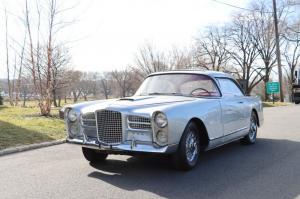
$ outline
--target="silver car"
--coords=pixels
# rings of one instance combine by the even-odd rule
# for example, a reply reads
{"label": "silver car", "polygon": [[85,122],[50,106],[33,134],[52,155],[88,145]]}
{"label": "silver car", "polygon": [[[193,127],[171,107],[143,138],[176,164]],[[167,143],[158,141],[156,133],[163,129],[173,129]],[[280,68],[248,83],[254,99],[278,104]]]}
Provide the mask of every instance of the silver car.
{"label": "silver car", "polygon": [[151,153],[156,154],[170,154],[176,168],[183,170],[188,170],[194,167],[197,163],[200,151],[206,151],[239,139],[243,144],[254,144],[257,136],[257,128],[263,124],[263,108],[261,100],[256,97],[246,96],[237,83],[230,75],[221,72],[207,71],[171,71],[155,73],[148,76],[137,91],[134,96],[118,99],[104,100],[81,103],[65,107],[64,116],[68,134],[67,142],[82,145],[82,151],[85,158],[90,162],[103,161],[107,158],[108,154],[125,154],[130,155]]}

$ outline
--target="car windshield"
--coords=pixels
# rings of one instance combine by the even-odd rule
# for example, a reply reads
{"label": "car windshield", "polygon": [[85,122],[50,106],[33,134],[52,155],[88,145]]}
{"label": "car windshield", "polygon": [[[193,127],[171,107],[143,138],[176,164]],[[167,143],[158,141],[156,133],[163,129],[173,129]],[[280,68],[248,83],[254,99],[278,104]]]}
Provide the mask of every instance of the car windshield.
{"label": "car windshield", "polygon": [[161,75],[156,75],[146,78],[145,80],[137,91],[135,95],[143,95],[141,96],[150,95],[180,95],[184,96],[205,97],[212,97],[221,96],[215,84],[211,78],[206,75],[196,74],[159,74]]}

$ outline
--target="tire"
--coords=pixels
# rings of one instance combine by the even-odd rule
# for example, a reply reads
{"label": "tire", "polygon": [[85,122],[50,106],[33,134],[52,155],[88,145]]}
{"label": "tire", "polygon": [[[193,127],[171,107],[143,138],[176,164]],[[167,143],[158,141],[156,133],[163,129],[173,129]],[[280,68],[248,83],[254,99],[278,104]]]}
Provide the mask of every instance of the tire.
{"label": "tire", "polygon": [[108,154],[97,152],[96,150],[88,148],[82,147],[82,152],[86,160],[87,160],[92,163],[93,162],[99,162],[103,161],[107,158]]}
{"label": "tire", "polygon": [[255,113],[253,112],[252,112],[250,120],[250,128],[248,133],[245,137],[241,139],[241,143],[244,144],[248,144],[246,145],[253,144],[256,142],[256,141],[258,125],[258,119]]}
{"label": "tire", "polygon": [[300,101],[295,101],[295,104],[299,104],[300,102]]}
{"label": "tire", "polygon": [[185,171],[190,170],[196,166],[199,158],[200,148],[200,140],[199,131],[195,123],[191,122],[186,127],[181,138],[177,151],[172,155],[173,163],[174,167],[179,170],[183,170]]}

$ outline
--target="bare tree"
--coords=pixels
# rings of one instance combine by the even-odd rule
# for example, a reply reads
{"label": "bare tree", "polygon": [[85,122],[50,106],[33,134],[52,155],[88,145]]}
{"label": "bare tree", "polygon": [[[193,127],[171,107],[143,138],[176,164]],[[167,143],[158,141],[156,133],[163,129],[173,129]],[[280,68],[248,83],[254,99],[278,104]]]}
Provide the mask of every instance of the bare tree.
{"label": "bare tree", "polygon": [[230,56],[227,49],[228,47],[227,36],[228,38],[227,31],[227,27],[223,27],[211,26],[206,29],[206,30],[203,35],[202,35],[197,39],[196,40],[196,50],[195,54],[196,62],[196,66],[208,70],[212,70],[216,71],[225,70],[228,62],[230,58]]}
{"label": "bare tree", "polygon": [[62,88],[66,87],[68,82],[67,79],[64,78],[67,67],[70,62],[70,57],[68,52],[67,49],[63,49],[62,45],[57,45],[53,50],[51,73],[52,75],[52,94],[53,104],[55,107],[59,106],[57,103],[57,98],[61,99],[61,92],[59,96],[58,94],[58,90],[62,90]]}
{"label": "bare tree", "polygon": [[139,49],[139,51],[136,55],[135,62],[135,67],[139,69],[142,76],[146,76],[151,73],[155,72],[162,71],[170,69],[168,66],[168,61],[164,53],[157,51],[152,45],[148,44],[146,44],[146,45]]}
{"label": "bare tree", "polygon": [[18,75],[16,86],[16,92],[15,101],[15,105],[18,106],[20,91],[21,84],[21,80],[23,72],[24,56],[25,51],[26,37],[26,32],[23,40],[23,43],[21,47],[20,62],[19,64]]}
{"label": "bare tree", "polygon": [[68,81],[68,85],[69,85],[68,89],[65,90],[69,90],[69,91],[73,97],[73,101],[74,103],[78,101],[79,98],[82,94],[82,88],[80,86],[80,82],[82,78],[83,73],[81,71],[67,70],[66,73],[65,77]]}
{"label": "bare tree", "polygon": [[99,83],[100,92],[104,95],[105,99],[108,99],[110,94],[111,94],[112,81],[112,77],[111,73],[106,72],[102,74],[99,80],[99,81],[98,85]]}
{"label": "bare tree", "polygon": [[[25,0],[25,23],[29,40],[29,57],[27,66],[33,78],[33,82],[38,99],[41,115],[47,116],[50,115],[52,101],[55,94],[56,86],[57,86],[58,68],[62,66],[66,60],[62,54],[63,51],[59,51],[61,44],[56,43],[57,34],[65,27],[65,23],[60,18],[65,9],[60,8],[57,0],[46,0],[42,7],[38,0],[34,4],[37,23],[33,24],[31,20],[34,9],[29,9],[28,0]],[[33,25],[35,25],[36,30],[35,39],[33,36]],[[41,31],[47,31],[42,33]],[[44,37],[41,40],[40,37]]]}
{"label": "bare tree", "polygon": [[173,47],[169,54],[169,68],[172,69],[180,69],[193,68],[194,66],[194,59],[192,50],[186,49],[181,49]]}
{"label": "bare tree", "polygon": [[[251,14],[252,19],[253,22],[251,34],[252,34],[253,40],[258,51],[260,59],[262,60],[264,66],[262,71],[264,76],[263,78],[264,86],[266,89],[266,85],[270,80],[270,76],[274,66],[276,65],[276,47],[275,32],[274,28],[273,13],[269,11],[272,10],[272,5],[264,1],[256,1],[251,3],[251,8],[254,10]],[[284,4],[282,4],[278,9],[278,15],[280,23],[280,27],[282,28],[285,22],[286,14],[288,13]],[[268,99],[268,95],[265,89],[265,95],[265,99]]]}
{"label": "bare tree", "polygon": [[26,107],[26,103],[30,98],[34,97],[35,93],[34,90],[34,86],[32,82],[32,78],[28,75],[22,75],[21,80],[20,78],[21,85],[20,83],[19,93],[20,91],[20,96],[23,102],[22,103],[22,107]]}
{"label": "bare tree", "polygon": [[121,97],[125,97],[133,94],[135,90],[134,91],[133,86],[134,84],[132,80],[137,79],[136,75],[128,68],[124,69],[126,70],[116,71],[116,70],[111,72],[111,74],[113,78],[116,82],[118,86],[120,89],[120,95]]}
{"label": "bare tree", "polygon": [[236,73],[239,77],[240,81],[244,83],[244,89],[246,94],[250,94],[252,89],[262,80],[264,76],[262,74],[263,68],[256,67],[255,62],[259,54],[257,48],[256,44],[253,39],[251,30],[252,32],[253,21],[246,16],[239,13],[233,20],[229,40],[230,38],[230,52],[228,49],[228,52],[233,60],[233,64],[235,64],[236,68]]}
{"label": "bare tree", "polygon": [[6,60],[7,76],[8,91],[9,97],[9,101],[11,106],[13,106],[14,105],[13,100],[13,91],[10,78],[10,71],[9,56],[9,52],[8,35],[8,20],[7,11],[5,7],[5,27],[6,33],[5,31],[5,36],[6,46],[5,44],[6,50]]}
{"label": "bare tree", "polygon": [[294,24],[290,30],[288,31],[286,37],[285,35],[286,42],[287,40],[286,44],[284,54],[285,61],[287,62],[287,67],[283,68],[286,70],[288,79],[289,89],[290,90],[289,92],[292,96],[293,92],[292,85],[294,81],[294,79],[293,79],[296,67],[300,65],[300,20],[299,22]]}
{"label": "bare tree", "polygon": [[92,94],[93,94],[95,98],[95,96],[97,91],[96,86],[97,86],[96,79],[96,74],[94,73],[83,73],[83,74],[80,81],[79,87],[81,91],[81,93],[85,101],[87,101],[87,97]]}

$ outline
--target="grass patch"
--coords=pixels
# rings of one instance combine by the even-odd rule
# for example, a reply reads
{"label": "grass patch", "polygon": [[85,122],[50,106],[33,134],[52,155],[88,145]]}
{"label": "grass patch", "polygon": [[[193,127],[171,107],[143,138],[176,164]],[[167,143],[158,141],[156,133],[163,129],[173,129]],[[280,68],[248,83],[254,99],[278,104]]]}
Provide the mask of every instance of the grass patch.
{"label": "grass patch", "polygon": [[271,107],[286,106],[290,104],[291,103],[283,102],[275,102],[273,105],[273,102],[263,102],[263,107]]}
{"label": "grass patch", "polygon": [[[15,146],[24,145],[49,141],[57,140],[65,138],[66,134],[65,132],[64,121],[58,118],[57,114],[51,117],[44,117],[40,116],[40,112],[39,108],[27,108],[4,106],[0,106],[0,150],[6,148]],[[53,113],[57,112],[57,110],[53,110]]]}

